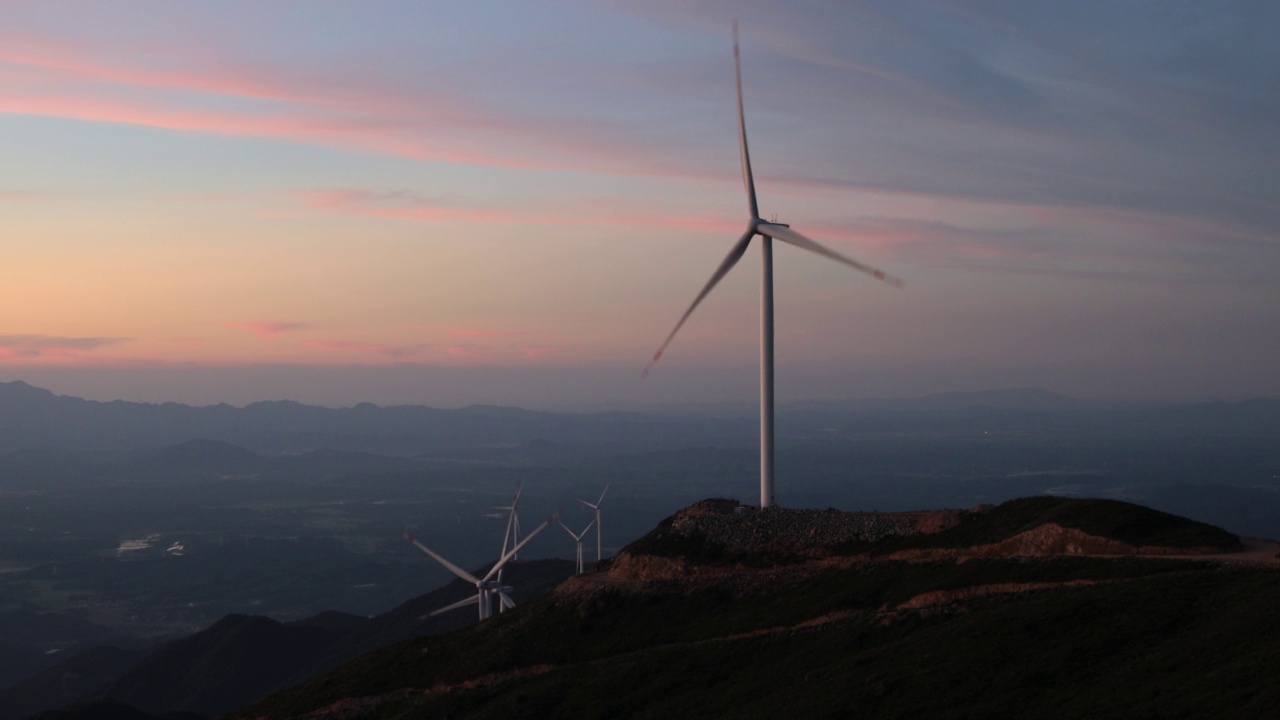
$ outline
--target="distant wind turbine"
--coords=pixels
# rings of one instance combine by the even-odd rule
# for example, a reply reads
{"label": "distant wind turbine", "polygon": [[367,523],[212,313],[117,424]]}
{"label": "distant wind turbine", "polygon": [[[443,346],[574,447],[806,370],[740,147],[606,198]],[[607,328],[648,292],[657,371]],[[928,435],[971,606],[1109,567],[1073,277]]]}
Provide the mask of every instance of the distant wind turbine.
{"label": "distant wind turbine", "polygon": [[849,266],[900,289],[905,285],[902,280],[883,271],[849,258],[823,246],[792,229],[786,224],[763,221],[759,214],[746,137],[737,24],[733,24],[735,74],[741,163],[749,213],[747,228],[661,345],[644,371],[644,377],[648,374],[698,305],[741,259],[755,235],[761,236],[762,264],[761,299],[761,341],[760,426],[761,446],[760,469],[760,507],[766,508],[774,505],[774,327],[772,261],[772,240],[776,239]]}
{"label": "distant wind turbine", "polygon": [[523,488],[523,479],[518,484],[510,506],[495,506],[494,509],[499,510],[505,510],[509,511],[508,522],[503,541],[502,552],[504,555],[509,547],[514,547],[519,541],[520,527],[518,513],[518,504]]}
{"label": "distant wind turbine", "polygon": [[516,553],[558,518],[558,512],[549,517],[532,532],[499,558],[482,578],[476,577],[427,547],[406,531],[404,533],[405,539],[434,559],[456,576],[475,585],[478,594],[431,612],[430,617],[467,605],[478,604],[479,619],[483,621],[492,615],[492,605],[495,595],[499,602],[499,612],[514,608],[515,604],[509,594],[514,589],[503,584],[500,579],[500,574],[504,566],[515,557]]}
{"label": "distant wind turbine", "polygon": [[576,574],[580,575],[584,573],[584,555],[583,540],[585,536],[595,524],[595,518],[579,533],[574,533],[563,521],[559,521],[560,526],[576,541]]}
{"label": "distant wind turbine", "polygon": [[601,514],[600,507],[607,491],[611,485],[611,481],[609,481],[598,499],[594,504],[584,500],[579,499],[580,503],[594,510],[595,516],[593,522],[597,531],[597,564],[602,558],[602,535]]}

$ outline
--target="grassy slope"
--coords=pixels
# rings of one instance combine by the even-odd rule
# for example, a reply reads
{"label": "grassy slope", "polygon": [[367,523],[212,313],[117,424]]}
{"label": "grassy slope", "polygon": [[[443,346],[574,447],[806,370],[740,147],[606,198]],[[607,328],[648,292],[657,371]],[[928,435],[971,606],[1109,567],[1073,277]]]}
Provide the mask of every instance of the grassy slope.
{"label": "grassy slope", "polygon": [[812,630],[711,643],[671,645],[590,665],[567,668],[488,691],[473,690],[385,709],[384,718],[411,711],[418,717],[613,717],[663,718],[672,716],[934,718],[993,717],[1270,717],[1280,699],[1280,689],[1272,681],[1280,667],[1279,576],[1271,572],[1203,570],[1127,584],[1043,591],[1026,596],[989,599],[956,616],[903,621],[884,627],[860,618]]}
{"label": "grassy slope", "polygon": [[[754,597],[737,597],[722,591],[602,596],[586,607],[550,598],[471,630],[390,647],[248,710],[245,714],[289,717],[342,698],[376,695],[408,687],[423,688],[547,663],[562,669],[490,688],[394,702],[380,708],[376,717],[414,716],[489,717],[658,717],[705,713],[767,717],[789,702],[808,716],[845,715],[854,707],[874,718],[928,712],[958,718],[961,706],[977,716],[1009,713],[1045,715],[1056,703],[1080,713],[1110,713],[1139,698],[1155,711],[1211,716],[1251,694],[1268,692],[1262,679],[1280,671],[1280,575],[1270,571],[1224,570],[1171,561],[1067,559],[1031,562],[994,560],[913,565],[893,562],[856,568]],[[924,591],[987,583],[1120,577],[1139,578],[1089,587],[1063,588],[977,601],[964,613],[923,619],[913,615],[882,627],[875,619],[877,609]],[[754,629],[788,626],[837,610],[855,610],[850,618],[814,629],[728,639]],[[1215,674],[1230,681],[1196,691],[1196,680]]]}
{"label": "grassy slope", "polygon": [[[1272,570],[1223,568],[1169,559],[1014,558],[912,563],[886,561],[862,564],[798,582],[763,583],[748,591],[715,585],[633,593],[606,591],[585,600],[549,596],[469,630],[388,647],[243,711],[243,716],[293,717],[345,698],[389,695],[362,717],[654,717],[688,716],[917,717],[1266,717],[1280,702],[1280,690],[1270,682],[1280,671],[1280,574]],[[1124,503],[1035,498],[1011,502],[930,538],[944,546],[992,542],[1049,521],[1136,544],[1225,545],[1236,538],[1219,530]],[[1081,579],[1115,582],[981,598],[950,612],[903,615],[886,624],[879,612],[924,592],[998,583],[1057,582]],[[467,690],[392,698],[402,688],[424,689],[539,666],[553,670]],[[841,619],[814,627],[750,635],[751,631],[788,628],[833,613],[846,613]],[[645,542],[664,548],[673,542],[659,527]]]}

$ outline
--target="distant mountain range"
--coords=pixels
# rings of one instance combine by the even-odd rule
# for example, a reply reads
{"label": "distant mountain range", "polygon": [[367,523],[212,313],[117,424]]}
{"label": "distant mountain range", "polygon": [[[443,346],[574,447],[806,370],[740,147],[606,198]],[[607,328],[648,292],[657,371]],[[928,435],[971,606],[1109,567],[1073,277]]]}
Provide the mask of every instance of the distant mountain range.
{"label": "distant mountain range", "polygon": [[[267,455],[327,451],[383,455],[464,457],[479,452],[489,459],[516,448],[524,456],[537,452],[549,457],[658,449],[693,443],[752,443],[757,429],[752,410],[716,415],[668,415],[631,412],[555,413],[491,406],[444,410],[421,406],[381,407],[366,403],[342,409],[308,406],[289,401],[257,402],[241,408],[223,404],[198,407],[169,403],[99,402],[64,396],[19,381],[0,383],[0,453],[30,448],[56,448],[77,450],[159,448],[199,440],[222,441]],[[978,392],[937,394],[914,399],[844,400],[786,403],[779,407],[779,432],[804,432],[827,425],[832,418],[871,419],[885,423],[960,422],[977,417],[1012,417],[1058,415],[1106,416],[1112,422],[1229,424],[1232,428],[1250,432],[1280,432],[1280,400],[1170,405],[1096,403],[1037,389],[1006,389]],[[201,452],[230,452],[193,444],[181,450],[189,461]]]}
{"label": "distant mountain range", "polygon": [[733,435],[749,427],[749,422],[729,423],[625,413],[572,414],[539,412],[489,406],[444,410],[421,406],[379,407],[368,403],[340,409],[308,406],[288,401],[258,402],[239,409],[225,404],[197,407],[171,403],[98,402],[60,395],[17,381],[0,384],[0,452],[36,447],[87,449],[159,448],[195,439],[231,442],[262,454],[297,453],[319,450],[354,451],[387,455],[464,454],[470,450],[522,446],[538,440],[589,449],[593,446],[648,448],[692,435],[707,437]]}

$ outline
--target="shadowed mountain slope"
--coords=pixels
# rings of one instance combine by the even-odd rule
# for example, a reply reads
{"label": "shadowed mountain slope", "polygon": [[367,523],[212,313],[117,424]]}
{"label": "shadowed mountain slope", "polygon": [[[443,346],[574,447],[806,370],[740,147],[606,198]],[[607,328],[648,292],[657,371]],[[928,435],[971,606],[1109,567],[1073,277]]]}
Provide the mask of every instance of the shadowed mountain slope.
{"label": "shadowed mountain slope", "polygon": [[311,662],[337,639],[335,634],[319,626],[291,627],[262,616],[230,615],[196,635],[164,645],[139,662],[127,673],[101,690],[101,695],[152,713],[180,710],[206,715],[213,715],[252,701],[270,691],[291,676],[293,670]]}
{"label": "shadowed mountain slope", "polygon": [[63,707],[82,700],[88,693],[116,680],[147,655],[147,651],[142,649],[125,649],[113,646],[98,646],[79,652],[51,667],[3,691],[0,695],[0,718],[25,718],[43,709]]}
{"label": "shadowed mountain slope", "polygon": [[[886,527],[881,518],[839,517],[817,511],[738,513],[724,502],[699,504],[672,517],[651,535],[626,548],[608,567],[567,582],[548,595],[485,623],[426,641],[412,640],[369,653],[340,668],[236,713],[241,718],[341,717],[345,718],[740,717],[1268,717],[1280,697],[1271,679],[1280,667],[1280,571],[1276,567],[1137,555],[1106,557],[1055,554],[906,561],[868,552],[847,555],[849,527]],[[1184,525],[1177,518],[1149,516],[1143,507],[1053,499],[1053,507],[1022,504],[985,513],[1007,529],[975,535],[975,542],[1022,533],[1028,521],[1047,526],[1066,521],[1141,543]],[[947,531],[921,512],[902,522],[918,529],[884,533],[882,542],[895,542],[927,529],[939,538]],[[745,549],[771,543],[755,530],[770,522],[791,539],[752,560]],[[677,551],[678,540],[691,538],[689,554]],[[966,525],[953,510],[953,529]]]}
{"label": "shadowed mountain slope", "polygon": [[[415,638],[458,629],[477,622],[476,610],[464,608],[432,617],[428,613],[476,592],[473,586],[456,581],[370,619],[331,611],[301,621],[282,623],[260,616],[230,615],[197,634],[164,644],[147,654],[106,647],[85,651],[0,694],[0,717],[19,718],[36,711],[90,698],[120,703],[147,713],[185,712],[211,716],[234,710],[281,688],[348,661],[369,650]],[[510,562],[504,570],[504,580],[512,585],[515,602],[522,604],[547,592],[573,574],[575,564],[567,559]],[[123,712],[117,704],[90,707],[93,712]]]}

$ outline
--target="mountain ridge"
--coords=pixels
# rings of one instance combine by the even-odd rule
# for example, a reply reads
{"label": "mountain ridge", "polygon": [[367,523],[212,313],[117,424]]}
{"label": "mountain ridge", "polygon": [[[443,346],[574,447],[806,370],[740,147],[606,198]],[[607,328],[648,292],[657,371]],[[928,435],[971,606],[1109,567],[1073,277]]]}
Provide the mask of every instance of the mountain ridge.
{"label": "mountain ridge", "polygon": [[[1055,672],[1079,688],[1094,680],[1099,665],[1132,681],[1149,714],[1224,716],[1222,701],[1241,697],[1235,686],[1203,697],[1154,692],[1163,676],[1141,671],[1162,656],[1179,662],[1241,643],[1245,657],[1224,661],[1224,668],[1258,667],[1247,690],[1274,699],[1266,671],[1280,666],[1280,647],[1257,640],[1280,631],[1280,613],[1240,619],[1231,613],[1238,607],[1254,613],[1280,597],[1280,575],[1271,556],[1266,567],[1225,564],[1222,559],[1193,560],[1125,554],[1090,558],[1084,549],[1043,548],[1039,555],[904,560],[850,545],[840,532],[799,544],[817,552],[797,553],[795,539],[767,548],[765,559],[733,557],[732,548],[761,553],[758,517],[780,528],[803,518],[835,528],[820,512],[740,511],[732,500],[697,503],[669,518],[596,572],[570,579],[546,596],[500,618],[425,642],[413,640],[365,654],[351,663],[233,714],[237,718],[457,716],[461,717],[664,717],[690,715],[753,717],[847,715],[854,706],[866,717],[1046,715],[1056,706],[1036,699]],[[1107,536],[1134,523],[1152,533],[1201,527],[1115,500],[1083,507],[1078,500],[1050,498],[1061,521],[1077,509]],[[911,522],[937,528],[930,533],[890,533],[884,537],[943,536],[985,518],[1002,532],[1022,530],[1009,516],[1055,515],[1044,507],[957,511],[950,524],[917,512]],[[1072,716],[1116,717],[1117,687],[1103,697],[1047,691]],[[1052,639],[1073,649],[1069,665],[1038,645]],[[1169,612],[1202,607],[1182,626],[1169,624]],[[1158,651],[1143,650],[1143,640],[1164,637]],[[1002,696],[989,697],[991,678],[1000,678]],[[1184,542],[1202,542],[1194,533],[1173,533]],[[1182,546],[1185,553],[1207,552],[1203,546]],[[1119,659],[1110,654],[1113,637],[1120,648]],[[1251,698],[1244,707],[1270,707]]]}

